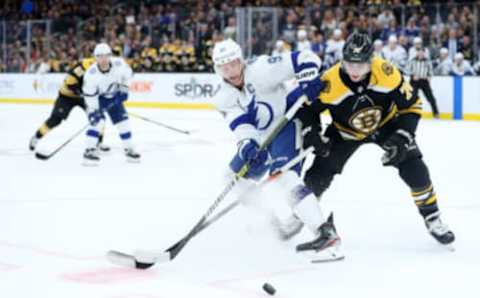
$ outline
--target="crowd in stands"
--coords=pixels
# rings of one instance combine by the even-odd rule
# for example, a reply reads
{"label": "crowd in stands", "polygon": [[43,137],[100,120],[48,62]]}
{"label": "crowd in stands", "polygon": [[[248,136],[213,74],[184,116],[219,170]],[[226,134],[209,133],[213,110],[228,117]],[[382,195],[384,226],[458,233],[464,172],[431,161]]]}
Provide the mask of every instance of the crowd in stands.
{"label": "crowd in stands", "polygon": [[[0,72],[64,72],[78,59],[90,56],[96,42],[105,41],[111,45],[116,55],[124,56],[136,72],[212,72],[211,52],[214,42],[226,38],[236,38],[237,22],[235,8],[241,6],[280,7],[277,40],[271,38],[271,22],[261,16],[254,20],[255,36],[247,42],[253,54],[267,54],[310,48],[320,56],[328,67],[341,58],[341,50],[346,36],[356,28],[369,30],[375,43],[375,53],[387,59],[405,71],[408,60],[416,56],[418,50],[424,51],[434,64],[436,75],[473,75],[480,72],[475,34],[478,21],[475,17],[475,0],[460,5],[455,1],[441,1],[441,6],[432,1],[408,0],[367,0],[363,1],[333,0],[261,0],[253,1],[237,0],[229,1],[207,0],[192,1],[176,0],[106,0],[79,1],[75,0],[4,0],[0,6]],[[31,20],[31,45],[27,47],[27,20]],[[36,20],[50,20],[49,25]]]}

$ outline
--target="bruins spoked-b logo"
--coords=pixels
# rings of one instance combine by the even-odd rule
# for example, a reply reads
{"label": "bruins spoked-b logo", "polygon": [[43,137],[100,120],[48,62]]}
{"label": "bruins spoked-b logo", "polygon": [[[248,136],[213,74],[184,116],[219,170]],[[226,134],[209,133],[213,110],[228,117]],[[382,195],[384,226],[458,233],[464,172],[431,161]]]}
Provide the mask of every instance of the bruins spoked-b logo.
{"label": "bruins spoked-b logo", "polygon": [[392,74],[393,72],[393,68],[391,64],[387,62],[386,62],[382,64],[381,67],[384,73],[388,76]]}
{"label": "bruins spoked-b logo", "polygon": [[351,126],[358,131],[365,134],[369,134],[377,129],[380,123],[382,116],[382,111],[381,107],[374,106],[372,107],[368,107],[361,110],[357,112],[351,116],[349,122]]}

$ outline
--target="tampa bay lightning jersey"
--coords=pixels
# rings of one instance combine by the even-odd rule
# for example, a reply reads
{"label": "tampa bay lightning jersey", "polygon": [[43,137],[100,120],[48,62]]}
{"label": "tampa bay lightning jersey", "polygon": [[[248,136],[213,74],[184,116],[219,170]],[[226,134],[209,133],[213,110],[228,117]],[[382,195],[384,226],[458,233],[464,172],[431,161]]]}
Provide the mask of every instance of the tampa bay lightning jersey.
{"label": "tampa bay lightning jersey", "polygon": [[99,68],[97,63],[92,64],[86,71],[83,84],[83,91],[85,98],[88,107],[92,107],[96,109],[99,107],[98,98],[100,96],[107,98],[111,98],[119,90],[120,86],[124,86],[128,84],[133,75],[131,67],[127,64],[123,58],[119,57],[112,57],[110,60],[110,69],[106,72],[102,72]]}
{"label": "tampa bay lightning jersey", "polygon": [[286,53],[278,56],[269,56],[263,55],[246,62],[244,73],[244,86],[240,89],[224,81],[214,100],[215,105],[225,118],[238,141],[251,138],[261,142],[263,136],[269,132],[280,118],[299,97],[298,92],[294,92],[294,78],[307,68],[316,67],[318,70],[321,66],[321,60],[312,51],[307,51]]}

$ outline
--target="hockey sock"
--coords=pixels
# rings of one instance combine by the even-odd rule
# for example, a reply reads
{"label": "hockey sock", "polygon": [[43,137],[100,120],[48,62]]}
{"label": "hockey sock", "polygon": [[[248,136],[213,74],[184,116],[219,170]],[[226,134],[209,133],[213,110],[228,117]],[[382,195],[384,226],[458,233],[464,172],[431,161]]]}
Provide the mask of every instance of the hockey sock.
{"label": "hockey sock", "polygon": [[43,123],[37,131],[36,130],[35,137],[39,139],[40,139],[50,131],[50,129],[46,123]]}
{"label": "hockey sock", "polygon": [[294,208],[296,215],[301,219],[304,224],[306,224],[311,231],[316,234],[318,233],[318,229],[323,222],[324,224],[325,220],[323,214],[318,201],[312,191],[303,185],[299,185],[292,191],[299,201]]}
{"label": "hockey sock", "polygon": [[124,148],[127,149],[131,149],[133,148],[133,144],[131,140],[132,136],[132,135],[128,119],[115,124],[119,133],[119,135],[123,143]]}
{"label": "hockey sock", "polygon": [[435,213],[435,212],[439,211],[437,203],[437,197],[435,191],[434,193],[433,185],[428,185],[430,186],[419,189],[412,189],[411,193],[419,210],[419,211],[424,218],[431,214]]}

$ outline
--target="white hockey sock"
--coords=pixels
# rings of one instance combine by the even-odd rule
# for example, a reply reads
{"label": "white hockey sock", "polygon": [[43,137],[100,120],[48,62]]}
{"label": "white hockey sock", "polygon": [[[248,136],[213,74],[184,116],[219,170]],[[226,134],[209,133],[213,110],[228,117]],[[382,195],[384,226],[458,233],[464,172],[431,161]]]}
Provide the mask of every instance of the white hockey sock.
{"label": "white hockey sock", "polygon": [[128,119],[125,120],[120,122],[114,125],[116,126],[123,144],[124,149],[133,149],[133,144],[131,140],[132,136],[131,130]]}
{"label": "white hockey sock", "polygon": [[86,144],[86,148],[96,148],[99,138],[100,133],[99,132],[103,129],[105,125],[105,121],[104,120],[100,120],[95,126],[90,126],[87,131],[86,136],[87,134]]}
{"label": "white hockey sock", "polygon": [[298,203],[294,208],[296,214],[302,221],[314,234],[318,234],[318,229],[325,221],[323,213],[317,200],[314,194],[310,192],[310,194],[306,196],[301,200]]}

